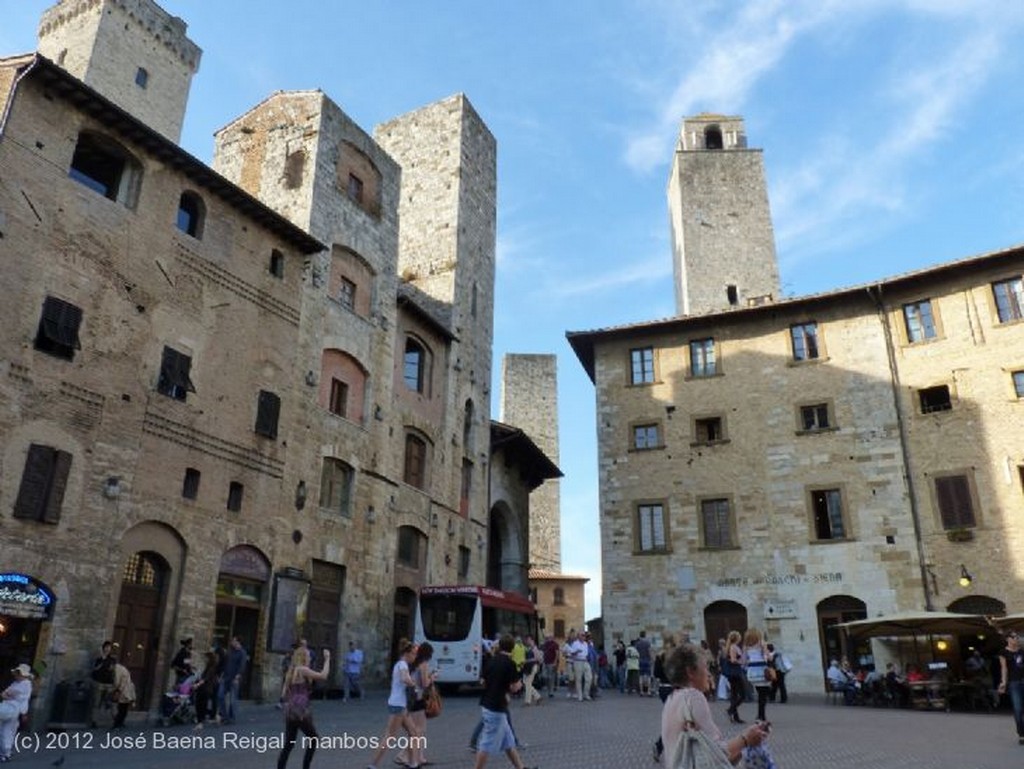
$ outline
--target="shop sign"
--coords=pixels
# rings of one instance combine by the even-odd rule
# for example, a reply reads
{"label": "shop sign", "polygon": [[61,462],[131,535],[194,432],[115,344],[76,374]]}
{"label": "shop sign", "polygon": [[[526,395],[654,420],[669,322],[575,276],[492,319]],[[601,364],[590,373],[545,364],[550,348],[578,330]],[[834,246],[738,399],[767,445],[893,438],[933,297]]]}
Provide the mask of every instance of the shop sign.
{"label": "shop sign", "polygon": [[36,619],[52,619],[54,600],[52,592],[39,581],[27,575],[18,573],[0,573],[0,614],[10,617]]}
{"label": "shop sign", "polygon": [[798,574],[794,573],[782,574],[764,574],[752,577],[733,577],[717,580],[714,584],[719,587],[779,586],[793,586],[827,584],[837,584],[843,582],[843,574],[839,572],[826,572],[817,574]]}

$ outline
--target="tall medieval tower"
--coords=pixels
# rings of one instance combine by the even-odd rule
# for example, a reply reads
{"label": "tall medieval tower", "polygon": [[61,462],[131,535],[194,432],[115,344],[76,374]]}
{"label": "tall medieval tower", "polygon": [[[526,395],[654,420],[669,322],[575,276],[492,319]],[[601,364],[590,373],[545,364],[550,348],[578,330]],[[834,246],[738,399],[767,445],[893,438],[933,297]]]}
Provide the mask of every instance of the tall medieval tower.
{"label": "tall medieval tower", "polygon": [[186,35],[187,25],[182,19],[170,15],[150,0],[62,0],[43,13],[38,32],[38,51],[143,122],[176,143],[179,139],[192,78],[199,66],[201,51]]}
{"label": "tall medieval tower", "polygon": [[761,149],[748,149],[742,117],[702,114],[683,121],[667,191],[670,215],[677,314],[688,315],[715,312],[773,301],[781,292]]}
{"label": "tall medieval tower", "polygon": [[[549,459],[557,465],[559,461],[559,445],[557,395],[557,356],[549,354],[506,354],[503,359],[501,406],[501,421],[524,430]],[[547,480],[530,494],[529,548],[531,567],[557,573],[561,571],[560,552],[560,481],[556,477]]]}

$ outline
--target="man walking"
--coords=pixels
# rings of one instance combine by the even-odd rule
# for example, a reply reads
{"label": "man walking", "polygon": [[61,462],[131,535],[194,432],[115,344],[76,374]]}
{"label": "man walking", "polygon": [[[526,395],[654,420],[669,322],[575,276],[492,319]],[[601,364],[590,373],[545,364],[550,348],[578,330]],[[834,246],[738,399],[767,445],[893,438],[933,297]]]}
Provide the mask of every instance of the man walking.
{"label": "man walking", "polygon": [[241,643],[240,639],[237,635],[232,637],[227,654],[223,673],[218,688],[218,714],[219,723],[228,724],[234,723],[237,716],[237,704],[241,682],[248,660],[248,655]]}
{"label": "man walking", "polygon": [[559,648],[557,643],[552,635],[548,633],[542,646],[543,658],[543,672],[547,693],[549,698],[554,697],[554,692],[557,687],[558,681],[558,660]]}
{"label": "man walking", "polygon": [[360,683],[361,669],[364,659],[364,655],[358,643],[350,640],[348,653],[346,653],[344,669],[346,684],[345,695],[343,701],[348,701],[355,698],[363,699]]}
{"label": "man walking", "polygon": [[510,696],[522,689],[522,684],[510,655],[516,643],[511,635],[503,635],[498,643],[497,650],[484,672],[484,692],[480,699],[482,730],[479,739],[474,769],[483,769],[490,754],[504,752],[515,769],[525,769],[516,747],[516,740],[508,719],[508,703]]}

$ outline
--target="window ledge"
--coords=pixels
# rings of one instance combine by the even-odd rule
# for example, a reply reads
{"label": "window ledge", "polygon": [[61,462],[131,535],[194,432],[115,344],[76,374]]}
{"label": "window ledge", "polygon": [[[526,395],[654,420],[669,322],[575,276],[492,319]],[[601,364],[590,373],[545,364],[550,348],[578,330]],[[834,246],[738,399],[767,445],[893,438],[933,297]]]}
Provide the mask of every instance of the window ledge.
{"label": "window ledge", "polygon": [[796,360],[792,359],[788,360],[786,365],[790,367],[796,367],[811,366],[828,362],[830,361],[830,356],[824,356],[822,357],[814,358],[803,360]]}
{"label": "window ledge", "polygon": [[658,385],[663,384],[663,380],[657,379],[650,382],[632,382],[628,383],[627,387],[632,388],[639,388],[652,387]]}
{"label": "window ledge", "polygon": [[717,371],[713,374],[697,375],[689,374],[684,377],[684,381],[691,381],[710,380],[718,378],[723,378],[725,374],[721,371]]}
{"label": "window ledge", "polygon": [[661,549],[641,550],[633,549],[633,556],[658,556],[671,555],[673,551],[671,548],[663,548]]}
{"label": "window ledge", "polygon": [[642,453],[658,451],[664,450],[667,447],[663,444],[658,446],[648,447],[631,447],[628,449],[628,453]]}
{"label": "window ledge", "polygon": [[692,447],[712,447],[731,443],[731,439],[723,438],[724,439],[719,439],[707,441],[693,441],[688,444]]}
{"label": "window ledge", "polygon": [[795,435],[800,436],[833,433],[838,432],[840,428],[837,426],[831,426],[825,428],[799,429],[795,431]]}
{"label": "window ledge", "polygon": [[742,548],[737,544],[730,545],[717,547],[707,546],[700,546],[697,548],[698,552],[708,552],[737,551]]}
{"label": "window ledge", "polygon": [[809,540],[809,545],[826,545],[848,543],[853,543],[857,541],[856,538],[850,537],[843,537],[845,538],[822,539]]}
{"label": "window ledge", "polygon": [[348,521],[352,520],[352,515],[351,511],[340,511],[335,509],[318,506],[318,512],[321,517],[332,520],[344,520]]}
{"label": "window ledge", "polygon": [[936,334],[938,335],[929,338],[913,341],[907,340],[904,344],[900,345],[904,348],[911,348],[922,347],[945,340],[945,336]]}

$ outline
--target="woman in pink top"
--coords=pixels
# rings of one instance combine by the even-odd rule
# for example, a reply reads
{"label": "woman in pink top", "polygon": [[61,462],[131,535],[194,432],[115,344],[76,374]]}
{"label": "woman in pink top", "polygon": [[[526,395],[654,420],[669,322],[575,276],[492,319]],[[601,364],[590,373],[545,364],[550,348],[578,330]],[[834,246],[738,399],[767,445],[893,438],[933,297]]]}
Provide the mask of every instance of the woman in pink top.
{"label": "woman in pink top", "polygon": [[670,683],[675,687],[665,704],[662,714],[661,734],[665,749],[665,766],[671,767],[676,765],[676,753],[679,737],[684,729],[699,729],[721,748],[729,761],[734,764],[739,763],[743,748],[758,745],[767,737],[768,732],[764,724],[754,724],[736,736],[725,741],[719,728],[714,722],[705,694],[709,686],[709,674],[707,662],[702,651],[691,644],[682,644],[673,651],[666,665],[666,670]]}

